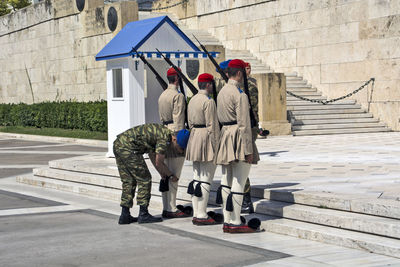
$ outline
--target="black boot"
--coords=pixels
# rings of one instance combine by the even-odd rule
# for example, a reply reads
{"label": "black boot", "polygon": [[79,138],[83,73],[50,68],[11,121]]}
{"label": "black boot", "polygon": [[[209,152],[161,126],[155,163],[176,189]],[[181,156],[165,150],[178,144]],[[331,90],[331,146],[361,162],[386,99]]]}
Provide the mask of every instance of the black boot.
{"label": "black boot", "polygon": [[250,192],[246,192],[243,198],[243,201],[242,206],[241,213],[250,213],[248,214],[254,213],[254,209],[253,204],[251,199],[251,195]]}
{"label": "black boot", "polygon": [[155,217],[151,215],[148,211],[148,210],[147,206],[140,206],[140,210],[139,214],[138,221],[139,224],[146,223],[152,223],[161,222],[163,221],[162,218],[158,217]]}
{"label": "black boot", "polygon": [[122,224],[128,224],[133,223],[138,221],[138,218],[134,217],[131,216],[130,212],[128,207],[122,207],[122,209],[121,214],[119,218],[119,222],[117,222],[121,225]]}

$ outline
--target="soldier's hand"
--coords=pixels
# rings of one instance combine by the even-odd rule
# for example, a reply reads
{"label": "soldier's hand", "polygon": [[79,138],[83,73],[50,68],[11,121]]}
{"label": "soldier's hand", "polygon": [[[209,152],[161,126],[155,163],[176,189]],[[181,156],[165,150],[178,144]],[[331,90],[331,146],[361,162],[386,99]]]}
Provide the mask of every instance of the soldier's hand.
{"label": "soldier's hand", "polygon": [[245,158],[246,162],[250,164],[252,164],[253,160],[253,154],[249,154],[251,155],[246,155]]}
{"label": "soldier's hand", "polygon": [[178,182],[179,178],[177,176],[173,175],[170,180],[173,182]]}

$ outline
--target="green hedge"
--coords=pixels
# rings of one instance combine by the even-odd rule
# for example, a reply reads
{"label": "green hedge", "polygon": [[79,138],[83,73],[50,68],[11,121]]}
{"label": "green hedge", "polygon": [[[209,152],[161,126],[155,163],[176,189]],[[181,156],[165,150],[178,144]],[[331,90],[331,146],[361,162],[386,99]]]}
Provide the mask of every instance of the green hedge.
{"label": "green hedge", "polygon": [[107,101],[85,102],[78,102],[66,101],[64,102],[46,102],[28,105],[29,104],[0,104],[0,126],[28,126],[42,128],[50,128],[77,129],[91,131],[107,132]]}

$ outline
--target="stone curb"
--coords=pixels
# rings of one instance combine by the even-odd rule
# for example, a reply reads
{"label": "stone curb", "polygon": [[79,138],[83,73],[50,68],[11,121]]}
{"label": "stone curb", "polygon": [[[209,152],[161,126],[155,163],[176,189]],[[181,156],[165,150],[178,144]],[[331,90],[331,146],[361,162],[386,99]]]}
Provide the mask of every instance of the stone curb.
{"label": "stone curb", "polygon": [[26,139],[27,140],[37,141],[48,142],[55,142],[68,143],[84,145],[102,147],[107,148],[108,142],[108,141],[99,140],[83,139],[74,138],[60,137],[47,136],[33,135],[24,134],[6,133],[0,133],[0,138]]}

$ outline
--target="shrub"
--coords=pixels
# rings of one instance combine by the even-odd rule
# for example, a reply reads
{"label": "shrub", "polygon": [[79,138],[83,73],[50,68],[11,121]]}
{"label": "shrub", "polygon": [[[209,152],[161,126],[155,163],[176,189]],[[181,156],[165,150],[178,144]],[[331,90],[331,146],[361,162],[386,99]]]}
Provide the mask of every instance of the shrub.
{"label": "shrub", "polygon": [[0,126],[24,126],[42,128],[50,128],[77,129],[91,131],[107,132],[107,101],[85,102],[61,101],[63,102],[46,102],[28,105],[23,103],[19,104],[0,104]]}

